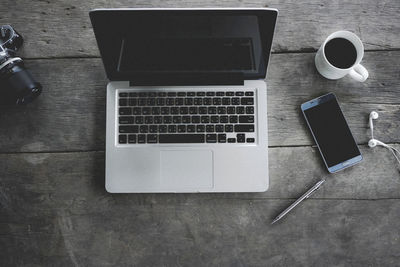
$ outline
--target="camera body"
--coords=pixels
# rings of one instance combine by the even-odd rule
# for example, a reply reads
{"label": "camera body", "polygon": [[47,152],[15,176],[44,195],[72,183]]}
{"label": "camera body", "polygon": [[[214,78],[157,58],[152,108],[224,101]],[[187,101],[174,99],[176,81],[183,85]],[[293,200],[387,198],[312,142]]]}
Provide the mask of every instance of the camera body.
{"label": "camera body", "polygon": [[0,27],[0,105],[21,105],[29,103],[39,95],[41,94],[42,88],[41,84],[35,81],[31,74],[26,69],[22,59],[16,56],[17,50],[23,45],[23,37],[15,31],[10,25],[4,25]]}

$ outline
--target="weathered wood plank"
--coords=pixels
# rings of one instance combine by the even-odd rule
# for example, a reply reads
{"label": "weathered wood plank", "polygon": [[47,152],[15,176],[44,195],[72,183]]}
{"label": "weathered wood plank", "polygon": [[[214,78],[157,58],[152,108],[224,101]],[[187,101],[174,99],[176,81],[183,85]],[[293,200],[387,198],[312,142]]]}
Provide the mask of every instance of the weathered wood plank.
{"label": "weathered wood plank", "polygon": [[134,203],[130,200],[134,195],[106,196],[94,206],[83,201],[78,197],[70,207],[64,208],[54,206],[47,208],[35,208],[30,205],[0,209],[0,246],[2,250],[0,265],[7,266],[33,265],[38,266],[215,266],[398,266],[400,258],[400,249],[398,245],[400,238],[400,200],[361,201],[337,200],[308,200],[280,223],[273,225],[269,224],[272,218],[291,202],[287,200],[260,200],[202,199],[190,204],[164,203]]}
{"label": "weathered wood plank", "polygon": [[364,42],[366,49],[378,49],[383,50],[400,48],[400,25],[400,2],[396,0],[382,1],[371,0],[354,2],[324,1],[291,1],[287,2],[275,0],[270,1],[260,0],[249,1],[235,0],[222,0],[217,2],[210,0],[197,1],[161,0],[138,0],[134,1],[126,0],[100,1],[96,0],[84,1],[75,0],[65,1],[57,1],[3,0],[0,12],[0,24],[10,23],[26,37],[26,45],[23,55],[30,58],[37,57],[98,56],[98,52],[88,15],[88,11],[95,8],[122,7],[140,7],[144,8],[161,7],[269,7],[279,8],[280,12],[273,49],[274,52],[297,51],[314,51],[330,33],[339,30],[346,29],[354,32],[359,35]]}
{"label": "weathered wood plank", "polygon": [[[268,76],[268,94],[269,138],[270,146],[309,145],[313,143],[299,108],[301,103],[319,95],[332,91],[337,95],[353,132],[359,143],[366,143],[370,135],[367,125],[368,115],[371,110],[376,110],[381,114],[376,124],[376,137],[385,142],[400,142],[400,84],[399,73],[400,51],[366,53],[365,63],[372,76],[364,83],[355,82],[346,77],[338,81],[329,81],[321,77],[315,70],[313,64],[314,54],[274,54]],[[104,150],[105,116],[105,87],[107,82],[100,59],[58,59],[56,60],[30,60],[26,63],[44,87],[44,92],[36,101],[25,107],[0,109],[0,152],[31,151],[55,151]]]}
{"label": "weathered wood plank", "polygon": [[[155,194],[135,195],[135,197],[126,197],[132,201],[151,203],[160,201],[186,203],[206,198],[242,198],[246,199],[273,198],[296,198],[321,178],[325,178],[327,182],[313,197],[331,199],[365,199],[400,198],[400,167],[391,153],[383,148],[377,148],[371,149],[362,145],[361,149],[364,159],[361,163],[336,174],[329,174],[326,170],[316,148],[308,147],[269,148],[270,189],[265,193],[235,194],[165,194],[161,196]],[[2,191],[3,199],[9,199],[18,206],[28,203],[35,206],[45,208],[54,205],[63,209],[71,205],[79,205],[80,201],[90,205],[97,205],[101,198],[111,196],[105,193],[104,184],[104,152],[83,152],[81,153],[26,153],[0,155],[0,168],[1,172],[0,187]]]}

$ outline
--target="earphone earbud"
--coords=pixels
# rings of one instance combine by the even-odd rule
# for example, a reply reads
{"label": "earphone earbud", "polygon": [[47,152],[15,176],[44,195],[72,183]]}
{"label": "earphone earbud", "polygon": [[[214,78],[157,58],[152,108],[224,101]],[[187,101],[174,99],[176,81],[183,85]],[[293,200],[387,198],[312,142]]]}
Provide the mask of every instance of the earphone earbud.
{"label": "earphone earbud", "polygon": [[373,121],[374,119],[378,119],[379,118],[379,114],[375,111],[372,111],[369,116],[369,126],[371,130],[371,135],[373,140],[374,139],[373,132]]}
{"label": "earphone earbud", "polygon": [[373,131],[373,121],[374,119],[378,119],[379,116],[377,112],[376,111],[372,111],[369,116],[369,126],[371,130],[371,138],[368,143],[368,146],[371,148],[378,146],[382,146],[388,148],[392,153],[396,159],[399,163],[400,165],[400,159],[396,154],[397,152],[400,156],[400,151],[394,147],[393,147],[382,142],[374,138]]}
{"label": "earphone earbud", "polygon": [[376,147],[378,145],[383,146],[389,148],[389,146],[382,142],[376,139],[370,139],[368,143],[368,146],[371,148]]}

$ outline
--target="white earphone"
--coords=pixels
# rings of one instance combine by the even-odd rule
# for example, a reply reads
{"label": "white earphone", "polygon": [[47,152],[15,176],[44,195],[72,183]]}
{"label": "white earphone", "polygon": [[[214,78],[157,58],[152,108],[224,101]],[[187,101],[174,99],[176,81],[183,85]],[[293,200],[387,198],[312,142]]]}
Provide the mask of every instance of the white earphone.
{"label": "white earphone", "polygon": [[377,112],[376,111],[372,111],[369,116],[369,126],[371,130],[371,138],[368,143],[368,146],[371,148],[378,146],[382,146],[387,148],[392,152],[396,159],[399,163],[400,165],[400,161],[399,156],[398,157],[396,154],[397,152],[400,156],[400,151],[395,148],[380,141],[374,138],[373,129],[373,121],[374,119],[378,119],[379,116]]}

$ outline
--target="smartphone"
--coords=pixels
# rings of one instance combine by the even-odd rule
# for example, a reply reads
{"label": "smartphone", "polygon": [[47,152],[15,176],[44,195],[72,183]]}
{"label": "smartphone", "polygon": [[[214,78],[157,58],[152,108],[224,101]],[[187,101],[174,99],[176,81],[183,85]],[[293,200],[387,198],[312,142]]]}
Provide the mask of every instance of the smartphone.
{"label": "smartphone", "polygon": [[329,172],[333,173],[358,163],[363,159],[360,151],[348,125],[336,98],[336,96],[332,93],[327,94],[302,104],[301,107],[302,111],[325,164]]}

